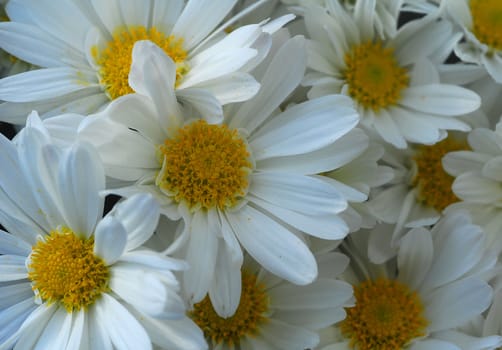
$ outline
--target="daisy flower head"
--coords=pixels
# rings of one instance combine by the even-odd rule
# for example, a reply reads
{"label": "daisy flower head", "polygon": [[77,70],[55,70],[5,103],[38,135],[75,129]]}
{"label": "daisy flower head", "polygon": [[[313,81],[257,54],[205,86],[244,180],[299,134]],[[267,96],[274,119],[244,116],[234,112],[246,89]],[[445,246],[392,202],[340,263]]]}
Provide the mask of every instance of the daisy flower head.
{"label": "daisy flower head", "polygon": [[377,133],[385,141],[399,148],[406,148],[408,142],[432,144],[444,138],[447,130],[469,130],[469,125],[454,117],[476,110],[480,105],[480,97],[471,91],[461,87],[440,83],[437,71],[430,58],[444,56],[445,43],[449,43],[455,37],[449,22],[437,20],[433,15],[408,23],[400,28],[394,37],[383,39],[376,32],[374,26],[375,0],[359,0],[353,14],[346,11],[337,0],[329,0],[326,8],[312,6],[307,11],[305,17],[307,31],[311,39],[308,48],[309,55],[308,66],[313,71],[306,75],[303,84],[312,87],[309,92],[309,99],[334,93],[344,93],[351,97],[360,113],[362,126]]}
{"label": "daisy flower head", "polygon": [[203,331],[211,349],[229,350],[264,349],[302,350],[314,348],[319,342],[319,331],[344,319],[345,315],[344,307],[353,306],[353,297],[351,285],[338,279],[338,275],[342,273],[350,260],[341,253],[332,252],[316,256],[319,267],[319,277],[312,283],[305,286],[297,286],[270,274],[246,255],[241,272],[241,295],[238,307],[234,314],[224,319],[216,313],[209,297],[194,305],[188,314]]}
{"label": "daisy flower head", "polygon": [[152,349],[152,343],[169,348],[203,349],[207,346],[199,329],[185,314],[184,302],[178,294],[180,286],[173,272],[187,268],[185,263],[140,247],[153,233],[159,218],[158,203],[148,194],[139,194],[121,202],[102,219],[104,199],[98,193],[104,189],[105,175],[98,155],[89,144],[79,142],[65,149],[55,147],[36,114],[32,114],[28,119],[29,124],[12,143],[2,135],[0,142],[2,148],[0,164],[10,170],[0,176],[0,221],[9,233],[0,230],[0,348],[5,349],[131,349]]}
{"label": "daisy flower head", "polygon": [[455,53],[462,61],[466,62],[475,63],[483,66],[498,84],[502,82],[502,22],[500,19],[502,15],[502,2],[495,0],[444,0],[442,5],[445,14],[449,16],[464,32],[464,40],[458,43],[455,49]]}
{"label": "daisy flower head", "polygon": [[[441,339],[444,332],[453,330],[477,317],[489,307],[492,299],[492,289],[481,277],[480,270],[492,269],[495,265],[495,259],[487,260],[484,255],[485,251],[484,234],[480,227],[464,227],[466,213],[457,212],[442,219],[430,231],[424,228],[415,228],[408,232],[402,240],[396,257],[384,264],[372,264],[367,260],[368,236],[363,232],[351,235],[347,241],[342,244],[341,249],[352,257],[351,263],[344,276],[354,287],[355,306],[347,309],[347,317],[337,325],[340,338],[322,350],[344,349],[370,350],[377,349],[387,350],[406,349],[412,350],[425,349],[461,349],[452,341]],[[478,350],[485,349],[482,343],[464,350]]]}
{"label": "daisy flower head", "polygon": [[452,188],[454,193],[461,201],[453,205],[451,209],[462,208],[468,210],[471,214],[475,223],[482,226],[488,234],[489,245],[502,253],[502,242],[500,238],[500,229],[502,222],[501,200],[502,200],[500,168],[502,149],[502,125],[499,121],[494,130],[483,128],[477,128],[470,132],[468,136],[469,150],[450,152],[444,158],[443,163],[446,171],[454,177]]}
{"label": "daisy flower head", "polygon": [[[296,36],[281,46],[263,73],[262,88],[252,100],[226,108],[224,123],[214,123],[182,114],[176,103],[172,88],[157,83],[166,79],[174,79],[175,71],[163,63],[165,59],[155,46],[145,43],[149,48],[148,64],[134,58],[130,81],[147,95],[132,94],[113,101],[104,111],[93,117],[87,117],[80,126],[80,136],[96,145],[110,177],[133,183],[110,191],[126,197],[138,192],[151,192],[158,200],[164,214],[172,219],[183,218],[184,228],[171,247],[182,252],[192,269],[183,276],[189,301],[199,302],[212,287],[217,295],[225,295],[217,289],[236,282],[232,276],[239,274],[242,257],[241,246],[266,269],[293,283],[304,284],[312,282],[318,274],[315,259],[303,241],[291,229],[296,228],[308,234],[327,239],[342,239],[348,232],[348,226],[337,214],[348,208],[343,185],[318,175],[334,168],[347,157],[345,152],[351,152],[350,147],[337,149],[336,142],[358,124],[358,116],[348,97],[333,95],[302,103],[281,112],[279,106],[301,82],[305,68],[305,39]],[[217,304],[219,314],[231,314],[237,305],[225,310]],[[140,77],[163,77],[149,81]],[[148,48],[144,47],[142,57]]]}
{"label": "daisy flower head", "polygon": [[470,149],[464,138],[451,135],[445,139],[433,145],[423,145],[411,144],[407,149],[402,150],[387,146],[381,162],[394,170],[394,178],[383,187],[377,190],[367,205],[371,214],[378,220],[384,223],[393,225],[393,227],[386,225],[376,228],[370,236],[370,258],[374,261],[380,263],[391,257],[394,254],[373,253],[375,248],[380,251],[385,245],[387,248],[383,251],[394,252],[403,234],[410,228],[432,225],[439,219],[444,210],[460,200],[453,192],[452,187],[454,177],[445,171],[442,161],[444,156],[450,152]]}
{"label": "daisy flower head", "polygon": [[[23,1],[13,0],[5,7],[11,22],[0,23],[0,40],[3,49],[21,59],[42,68],[0,80],[0,100],[8,101],[0,106],[1,115],[8,115],[8,122],[24,124],[26,114],[35,108],[44,117],[57,115],[64,111],[86,114],[93,113],[118,97],[133,92],[133,88],[127,83],[132,58],[131,53],[135,43],[141,40],[149,40],[158,45],[169,58],[170,64],[176,66],[176,79],[171,82],[180,101],[196,108],[246,100],[253,96],[259,87],[258,83],[247,73],[266,53],[270,44],[266,26],[262,24],[245,26],[226,34],[222,22],[237,0],[181,0],[165,1],[161,0],[133,1],[83,1],[61,0]],[[221,110],[210,117],[221,118]]]}

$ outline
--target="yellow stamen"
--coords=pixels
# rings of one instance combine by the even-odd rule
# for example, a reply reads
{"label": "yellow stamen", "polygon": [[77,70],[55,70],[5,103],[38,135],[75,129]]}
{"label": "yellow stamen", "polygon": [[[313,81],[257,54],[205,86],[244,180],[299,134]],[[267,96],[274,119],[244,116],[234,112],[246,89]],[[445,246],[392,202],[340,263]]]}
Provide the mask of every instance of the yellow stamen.
{"label": "yellow stamen", "polygon": [[478,40],[493,49],[500,50],[502,49],[502,1],[498,0],[470,0],[469,4],[472,17],[473,26],[472,31]]}
{"label": "yellow stamen", "polygon": [[354,47],[345,56],[346,69],[344,75],[349,87],[349,95],[365,108],[376,111],[397,104],[401,97],[402,90],[408,87],[409,79],[407,70],[399,65],[396,59],[392,48],[383,47],[381,42],[367,42]]}
{"label": "yellow stamen", "polygon": [[219,344],[223,342],[229,346],[235,346],[239,345],[241,339],[245,336],[255,336],[259,334],[260,328],[267,321],[266,312],[268,311],[269,301],[264,285],[257,283],[255,275],[242,271],[242,289],[240,303],[234,315],[228,318],[222,318],[215,312],[208,296],[202,301],[194,305],[194,309],[188,314],[204,333],[205,337],[212,340],[214,345]]}
{"label": "yellow stamen", "polygon": [[249,184],[248,178],[252,165],[246,143],[236,130],[231,130],[225,125],[211,125],[200,119],[179,130],[175,138],[165,140],[164,144],[159,146],[159,159],[162,164],[162,168],[157,177],[156,183],[165,194],[173,196],[176,202],[184,202],[192,209],[203,208],[207,209],[217,207],[221,209],[225,207],[231,207],[238,203],[247,192]]}
{"label": "yellow stamen", "polygon": [[363,282],[354,288],[356,303],[354,307],[346,309],[347,316],[340,326],[342,333],[345,337],[350,338],[351,347],[358,350],[400,350],[413,339],[419,337],[424,336],[427,323],[424,317],[424,308],[418,295],[410,290],[407,286],[397,281],[381,278],[374,281],[369,280]]}
{"label": "yellow stamen", "polygon": [[90,305],[104,292],[108,290],[109,271],[103,260],[93,254],[94,238],[84,240],[78,237],[70,229],[64,228],[58,231],[53,231],[43,240],[38,241],[33,248],[30,262],[28,266],[28,277],[32,282],[32,288],[41,298],[44,302],[51,303],[60,302],[68,312],[77,311]]}
{"label": "yellow stamen", "polygon": [[183,46],[183,38],[178,38],[174,36],[167,36],[153,27],[148,29],[142,26],[137,26],[121,30],[117,30],[113,36],[113,40],[107,43],[106,47],[101,51],[96,47],[91,48],[91,54],[99,67],[100,83],[104,86],[110,99],[114,99],[133,92],[128,83],[128,77],[132,61],[132,50],[135,43],[141,40],[150,40],[164,50],[164,52],[176,63],[176,83],[178,84],[189,68],[186,62],[187,53]]}
{"label": "yellow stamen", "polygon": [[462,150],[468,150],[467,144],[455,140],[451,138],[448,138],[432,146],[420,146],[413,158],[416,165],[416,173],[412,181],[412,186],[418,189],[418,201],[441,212],[449,205],[459,200],[453,192],[452,189],[454,178],[445,171],[442,165],[442,159],[446,153]]}

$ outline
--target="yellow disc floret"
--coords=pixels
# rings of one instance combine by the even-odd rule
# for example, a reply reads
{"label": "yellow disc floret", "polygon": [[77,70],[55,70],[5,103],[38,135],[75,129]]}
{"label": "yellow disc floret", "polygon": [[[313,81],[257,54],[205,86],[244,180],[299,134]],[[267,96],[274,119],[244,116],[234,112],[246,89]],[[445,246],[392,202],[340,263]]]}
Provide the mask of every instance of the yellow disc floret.
{"label": "yellow disc floret", "polygon": [[442,158],[449,152],[464,150],[468,149],[467,144],[448,138],[432,146],[420,146],[415,154],[413,158],[416,166],[416,172],[412,181],[412,185],[417,189],[417,197],[418,201],[441,212],[449,205],[459,200],[453,192],[452,187],[454,177],[446,173],[442,165]]}
{"label": "yellow disc floret", "polygon": [[232,207],[247,193],[249,183],[248,179],[252,164],[249,159],[250,155],[245,141],[235,129],[230,129],[225,125],[211,125],[200,119],[180,129],[174,138],[165,140],[164,144],[159,146],[159,156],[162,168],[157,177],[156,183],[163,192],[173,197],[176,202],[184,202],[192,209],[206,208],[204,209]]}
{"label": "yellow disc floret", "polygon": [[478,40],[493,49],[500,50],[502,49],[502,1],[498,0],[470,0],[469,2],[472,18],[472,31]]}
{"label": "yellow disc floret", "polygon": [[383,47],[381,42],[368,42],[353,47],[345,56],[346,69],[344,72],[344,77],[347,82],[349,95],[365,108],[376,111],[394,105],[400,100],[402,90],[408,87],[409,81],[407,69],[399,66],[394,54],[394,49],[387,47]]}
{"label": "yellow disc floret", "polygon": [[351,347],[358,350],[400,350],[413,339],[419,337],[424,336],[427,322],[424,316],[424,308],[418,295],[410,290],[407,286],[395,280],[381,278],[374,281],[370,280],[363,282],[354,288],[356,303],[354,307],[346,309],[347,316],[340,326],[342,333],[345,337],[349,338]]}
{"label": "yellow disc floret", "polygon": [[223,343],[229,346],[235,346],[239,345],[241,339],[246,336],[254,337],[259,334],[260,327],[267,321],[266,312],[268,311],[269,301],[264,285],[256,282],[256,275],[243,271],[242,276],[242,285],[241,298],[237,309],[234,315],[228,318],[221,318],[214,310],[209,297],[207,297],[199,303],[195,304],[193,310],[188,314],[204,333],[205,337],[213,342],[214,345]]}
{"label": "yellow disc floret", "polygon": [[132,50],[135,43],[141,40],[150,40],[162,49],[176,63],[176,82],[179,83],[184,74],[188,72],[188,66],[186,62],[187,52],[183,48],[183,39],[172,36],[167,36],[153,27],[148,29],[142,26],[137,26],[121,30],[117,30],[113,36],[113,39],[107,43],[105,48],[100,50],[96,47],[91,48],[91,53],[96,62],[100,67],[99,73],[100,77],[100,82],[105,88],[110,99],[114,99],[133,92],[128,83],[128,77],[132,61]]}
{"label": "yellow disc floret", "polygon": [[77,311],[90,305],[104,292],[108,290],[109,271],[103,260],[93,254],[94,238],[85,240],[78,237],[69,229],[54,230],[43,240],[38,241],[33,248],[28,267],[28,277],[32,282],[32,287],[45,303],[59,303],[69,312]]}

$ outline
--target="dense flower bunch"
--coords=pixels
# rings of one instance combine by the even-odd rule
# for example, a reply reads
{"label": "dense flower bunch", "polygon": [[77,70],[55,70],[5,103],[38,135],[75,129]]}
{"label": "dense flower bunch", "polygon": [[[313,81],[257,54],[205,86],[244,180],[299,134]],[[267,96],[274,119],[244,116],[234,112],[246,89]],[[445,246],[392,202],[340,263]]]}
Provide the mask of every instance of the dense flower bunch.
{"label": "dense flower bunch", "polygon": [[502,0],[9,0],[0,2],[0,122],[16,131],[0,139],[0,350],[60,349],[75,350],[142,349],[295,350],[493,350],[502,348],[502,120]]}

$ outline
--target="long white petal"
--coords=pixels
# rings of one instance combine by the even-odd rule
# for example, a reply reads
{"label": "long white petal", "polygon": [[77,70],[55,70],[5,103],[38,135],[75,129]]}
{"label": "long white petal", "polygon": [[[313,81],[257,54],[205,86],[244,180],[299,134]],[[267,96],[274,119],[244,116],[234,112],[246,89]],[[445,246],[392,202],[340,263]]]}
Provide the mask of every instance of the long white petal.
{"label": "long white petal", "polygon": [[234,213],[227,213],[227,217],[237,237],[242,245],[248,252],[252,256],[266,269],[275,274],[293,283],[303,285],[310,283],[317,277],[317,265],[314,257],[306,245],[297,237],[283,226],[271,218],[248,205]]}

